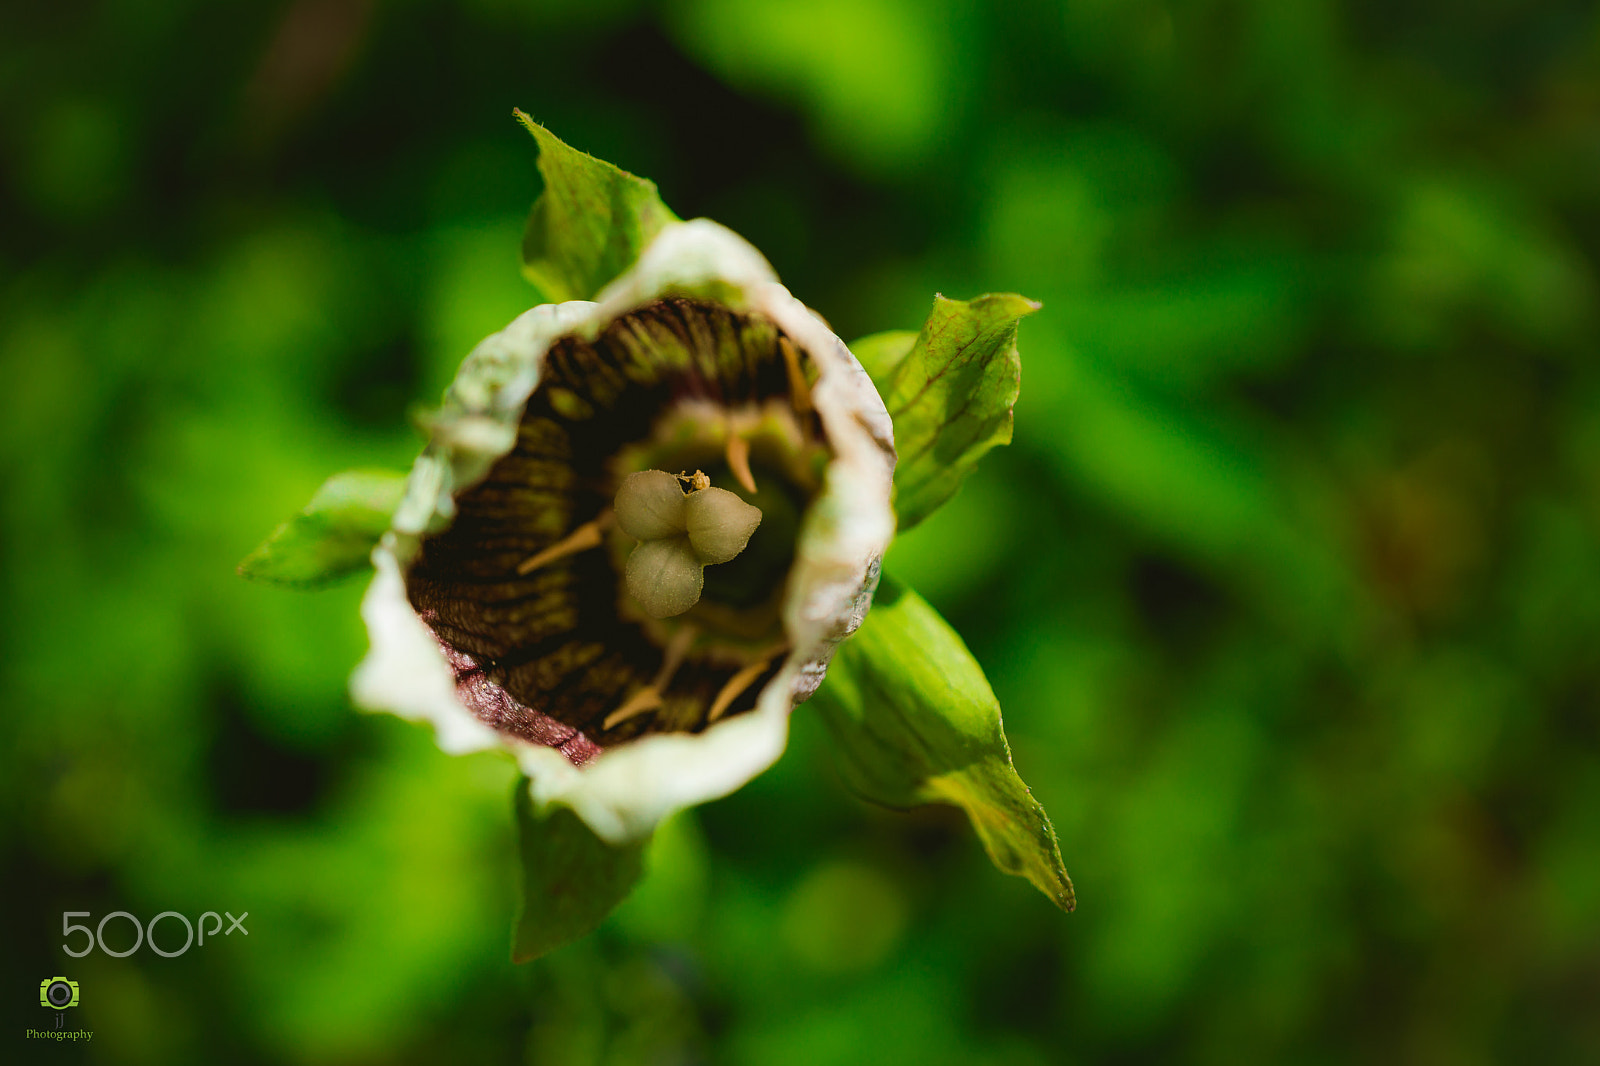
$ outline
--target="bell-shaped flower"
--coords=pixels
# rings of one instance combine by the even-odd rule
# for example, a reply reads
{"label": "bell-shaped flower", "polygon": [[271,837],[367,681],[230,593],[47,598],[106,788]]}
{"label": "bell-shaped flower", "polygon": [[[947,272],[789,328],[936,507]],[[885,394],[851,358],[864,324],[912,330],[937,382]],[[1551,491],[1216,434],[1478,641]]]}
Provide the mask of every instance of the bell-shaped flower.
{"label": "bell-shaped flower", "polygon": [[895,806],[944,801],[965,807],[995,862],[1032,880],[1068,910],[1073,898],[1048,821],[1012,768],[993,694],[957,635],[914,593],[886,581],[869,616],[890,538],[947,499],[986,449],[1009,439],[1017,385],[1016,322],[1037,306],[1015,295],[937,301],[921,333],[878,334],[849,347],[780,284],[763,256],[736,234],[708,220],[677,221],[650,184],[572,149],[518,113],[538,141],[545,190],[535,205],[524,245],[525,274],[555,302],[538,305],[475,347],[427,425],[428,443],[408,476],[340,474],[240,567],[247,577],[309,585],[368,564],[376,571],[361,608],[372,646],[350,686],[357,705],[430,723],[448,753],[501,748],[517,760],[525,894],[515,953],[528,959],[594,927],[640,876],[640,849],[671,813],[733,792],[783,753],[790,714],[812,695],[839,745],[841,770],[863,796]]}

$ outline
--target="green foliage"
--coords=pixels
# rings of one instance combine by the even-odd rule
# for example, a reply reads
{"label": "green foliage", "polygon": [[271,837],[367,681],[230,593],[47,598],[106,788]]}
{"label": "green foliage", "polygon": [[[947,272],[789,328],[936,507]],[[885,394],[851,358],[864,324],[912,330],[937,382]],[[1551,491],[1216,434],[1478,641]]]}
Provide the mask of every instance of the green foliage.
{"label": "green foliage", "polygon": [[[1594,960],[1600,957],[1600,661],[1600,187],[1592,178],[1600,12],[1582,5],[1455,5],[1448,18],[1351,0],[929,4],[741,5],[728,0],[349,5],[309,64],[300,5],[145,3],[74,8],[12,4],[0,80],[20,100],[0,144],[0,359],[8,406],[0,425],[0,583],[14,618],[1,654],[0,821],[15,931],[0,966],[11,989],[60,973],[84,982],[81,1022],[103,1054],[128,1062],[390,1062],[961,1064],[1600,1061]],[[953,624],[989,673],[1017,762],[1065,842],[1082,904],[1066,917],[1022,880],[997,875],[956,808],[882,812],[841,787],[821,715],[798,707],[786,757],[743,791],[689,813],[694,859],[663,863],[660,836],[638,891],[593,935],[518,968],[505,948],[516,893],[509,761],[441,756],[426,731],[351,712],[343,686],[365,647],[356,579],[305,597],[239,581],[233,567],[332,470],[401,467],[417,454],[406,408],[435,403],[467,350],[542,297],[517,270],[537,159],[503,115],[520,101],[571,142],[660,182],[674,205],[739,230],[843,337],[920,320],[931,292],[1021,291],[1045,306],[1021,328],[1028,368],[1012,443],[892,549],[887,565]],[[61,910],[200,913],[232,902],[252,928],[175,959],[62,955]]]}
{"label": "green foliage", "polygon": [[528,962],[591,932],[627,897],[644,872],[643,859],[649,840],[614,848],[599,839],[570,808],[554,804],[542,812],[534,810],[527,779],[522,777],[516,785],[514,803],[520,854],[520,897],[513,939],[513,961]]}
{"label": "green foliage", "polygon": [[1017,322],[1040,305],[1015,294],[989,294],[967,302],[936,296],[929,318],[908,349],[904,349],[904,333],[877,334],[854,345],[893,418],[898,459],[895,475],[895,506],[900,529],[909,530],[951,497],[987,450],[1010,441],[1020,378],[1020,358],[1016,346]]}
{"label": "green foliage", "polygon": [[806,114],[822,139],[846,164],[870,172],[902,170],[914,165],[936,141],[960,91],[960,79],[950,75],[960,59],[952,39],[962,30],[962,12],[941,7],[932,9],[906,0],[778,0],[752,5],[733,0],[703,0],[672,11],[684,45],[735,84],[781,97],[806,101]]}
{"label": "green foliage", "polygon": [[278,527],[267,540],[239,564],[239,575],[266,583],[297,587],[317,587],[368,568],[371,550],[389,527],[389,521],[404,493],[407,475],[386,471],[347,471],[328,478],[303,511]]}
{"label": "green foliage", "polygon": [[839,764],[846,782],[865,798],[896,808],[940,801],[964,808],[996,867],[1026,878],[1064,910],[1073,910],[1074,896],[1050,820],[1016,772],[1002,726],[1000,707],[981,669],[958,636],[923,599],[885,574],[871,610],[856,634],[838,650],[824,684],[812,700],[839,746]]}
{"label": "green foliage", "polygon": [[592,298],[609,282],[625,270],[663,226],[677,219],[660,199],[655,184],[568,146],[518,109],[514,114],[539,145],[539,169],[545,184],[530,213],[522,243],[523,273],[550,302]]}

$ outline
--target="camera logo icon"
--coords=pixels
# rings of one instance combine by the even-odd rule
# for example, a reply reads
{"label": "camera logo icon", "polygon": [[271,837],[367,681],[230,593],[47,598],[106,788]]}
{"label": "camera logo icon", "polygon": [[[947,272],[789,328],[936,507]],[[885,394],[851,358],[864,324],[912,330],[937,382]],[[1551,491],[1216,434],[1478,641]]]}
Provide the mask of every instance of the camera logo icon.
{"label": "camera logo icon", "polygon": [[79,1002],[79,986],[77,982],[61,977],[54,977],[42,981],[40,987],[40,1002],[42,1006],[60,1010],[77,1006]]}

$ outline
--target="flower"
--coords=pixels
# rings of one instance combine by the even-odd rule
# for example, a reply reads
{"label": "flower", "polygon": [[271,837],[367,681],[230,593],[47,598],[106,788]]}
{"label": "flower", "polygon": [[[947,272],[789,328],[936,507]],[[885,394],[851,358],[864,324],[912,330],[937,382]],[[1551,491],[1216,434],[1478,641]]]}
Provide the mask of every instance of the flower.
{"label": "flower", "polygon": [[[702,220],[668,224],[629,270],[591,301],[538,306],[480,344],[462,367],[373,562],[378,572],[362,608],[373,646],[351,683],[357,704],[432,722],[447,751],[506,748],[530,779],[536,802],[568,805],[607,843],[641,840],[674,810],[725,795],[771,764],[784,748],[790,709],[817,689],[833,650],[864,617],[892,531],[892,428],[882,401],[848,348],[782,287],[756,250],[723,226]],[[618,563],[633,541],[614,525],[600,530],[625,477],[645,470],[730,468],[729,449],[759,473],[749,497],[767,505],[746,566],[679,617],[654,620],[627,591]],[[569,545],[575,535],[587,546],[542,562],[540,554]]]}
{"label": "flower", "polygon": [[861,795],[894,806],[946,801],[966,808],[996,865],[1029,878],[1067,910],[1074,902],[1050,822],[1013,769],[992,690],[958,636],[914,593],[886,579],[883,605],[868,615],[894,528],[911,526],[949,497],[987,449],[1009,440],[1019,372],[1015,325],[1038,305],[1005,293],[965,302],[938,298],[922,331],[879,334],[848,346],[780,284],[767,260],[737,234],[709,220],[678,221],[647,182],[573,150],[518,112],[539,143],[546,188],[534,206],[524,247],[524,273],[551,298],[475,347],[427,425],[428,444],[406,479],[367,472],[338,476],[240,567],[245,576],[301,584],[370,565],[376,571],[361,608],[372,646],[351,679],[356,704],[429,723],[447,753],[499,748],[515,758],[527,781],[517,794],[525,886],[515,954],[527,959],[593,928],[640,877],[640,851],[663,818],[739,788],[783,753],[791,711],[812,696],[839,748],[841,772]]}

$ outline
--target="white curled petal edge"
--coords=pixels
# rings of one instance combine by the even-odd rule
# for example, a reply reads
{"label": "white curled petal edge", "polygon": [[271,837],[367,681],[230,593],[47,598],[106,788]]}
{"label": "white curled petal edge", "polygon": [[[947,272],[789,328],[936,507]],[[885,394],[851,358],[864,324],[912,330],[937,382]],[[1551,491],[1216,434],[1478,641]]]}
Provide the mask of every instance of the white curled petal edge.
{"label": "white curled petal edge", "polygon": [[[526,775],[536,804],[569,805],[601,838],[614,845],[642,839],[673,812],[729,794],[773,764],[786,746],[789,713],[819,685],[835,647],[861,623],[876,585],[881,558],[894,532],[890,495],[895,456],[890,418],[865,372],[837,336],[783,287],[761,254],[731,230],[704,219],[668,226],[634,264],[596,299],[535,307],[480,344],[463,364],[429,446],[418,460],[392,528],[372,554],[377,573],[361,606],[372,648],[351,679],[352,696],[359,706],[432,723],[442,750],[459,753],[497,747],[512,752]],[[811,395],[833,452],[822,490],[804,518],[782,617],[791,651],[750,712],[720,721],[698,734],[655,733],[609,749],[579,768],[560,753],[492,730],[456,699],[454,677],[428,628],[414,613],[406,596],[403,573],[421,538],[444,527],[454,514],[454,495],[476,483],[513,444],[523,409],[537,385],[544,357],[555,340],[574,333],[591,339],[618,317],[669,294],[706,299],[772,319],[820,370]]]}

